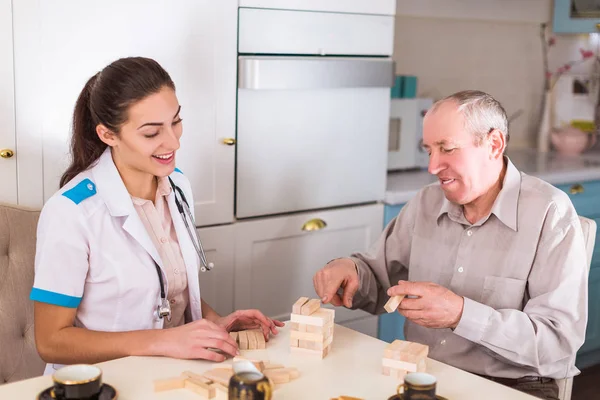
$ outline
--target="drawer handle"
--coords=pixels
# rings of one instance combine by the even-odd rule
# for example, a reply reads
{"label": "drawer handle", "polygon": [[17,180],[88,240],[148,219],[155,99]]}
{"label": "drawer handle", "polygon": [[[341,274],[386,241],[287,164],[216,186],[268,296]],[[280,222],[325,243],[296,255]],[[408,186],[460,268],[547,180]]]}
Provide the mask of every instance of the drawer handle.
{"label": "drawer handle", "polygon": [[302,226],[302,230],[305,231],[317,231],[322,229],[326,227],[327,225],[325,221],[321,219],[317,218],[308,221]]}
{"label": "drawer handle", "polygon": [[14,151],[9,149],[4,149],[0,150],[0,157],[7,159],[13,157],[14,155]]}
{"label": "drawer handle", "polygon": [[230,146],[235,145],[236,141],[234,138],[225,138],[224,140],[223,138],[223,143]]}
{"label": "drawer handle", "polygon": [[576,194],[583,193],[584,191],[584,187],[580,184],[574,184],[570,189],[570,193],[574,195]]}

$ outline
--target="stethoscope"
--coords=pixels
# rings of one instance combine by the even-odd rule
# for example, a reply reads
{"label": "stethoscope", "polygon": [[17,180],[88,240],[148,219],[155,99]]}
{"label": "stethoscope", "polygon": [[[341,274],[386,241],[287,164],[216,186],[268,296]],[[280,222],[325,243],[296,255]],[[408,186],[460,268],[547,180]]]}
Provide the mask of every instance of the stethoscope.
{"label": "stethoscope", "polygon": [[[215,266],[212,262],[208,264],[202,244],[195,230],[195,222],[189,208],[189,204],[182,190],[169,178],[169,182],[174,193],[176,206],[186,227],[188,234],[201,261],[202,265],[199,269],[203,272],[210,271]],[[164,283],[160,268],[155,261],[155,265],[157,272],[160,285],[161,303],[157,308],[157,312],[158,318],[167,318],[168,321],[171,321],[171,308],[169,302],[166,298]],[[193,224],[190,226],[189,221]]]}

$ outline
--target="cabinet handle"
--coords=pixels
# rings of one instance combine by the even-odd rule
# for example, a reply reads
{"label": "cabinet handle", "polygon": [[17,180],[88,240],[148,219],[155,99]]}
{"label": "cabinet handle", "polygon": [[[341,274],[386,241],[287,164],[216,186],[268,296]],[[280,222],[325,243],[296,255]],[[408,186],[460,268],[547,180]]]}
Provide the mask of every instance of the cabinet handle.
{"label": "cabinet handle", "polygon": [[584,187],[580,184],[574,184],[570,189],[570,193],[574,195],[576,194],[583,193],[584,191]]}
{"label": "cabinet handle", "polygon": [[600,23],[596,24],[596,28],[599,32],[600,30]]}
{"label": "cabinet handle", "polygon": [[0,157],[7,159],[13,157],[14,155],[14,151],[10,149],[4,149],[0,150]]}
{"label": "cabinet handle", "polygon": [[317,218],[308,221],[302,226],[302,230],[305,231],[315,231],[320,230],[326,227],[327,225],[325,221],[321,219]]}
{"label": "cabinet handle", "polygon": [[230,146],[235,145],[236,141],[234,138],[225,138],[224,140],[223,138],[223,143]]}

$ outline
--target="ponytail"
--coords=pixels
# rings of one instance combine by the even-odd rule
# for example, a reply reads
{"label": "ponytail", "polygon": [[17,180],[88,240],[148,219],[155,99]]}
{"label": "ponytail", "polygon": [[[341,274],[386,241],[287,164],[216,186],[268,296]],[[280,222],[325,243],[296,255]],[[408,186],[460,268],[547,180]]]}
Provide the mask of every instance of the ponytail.
{"label": "ponytail", "polygon": [[73,117],[73,132],[70,147],[72,159],[70,165],[60,179],[60,186],[61,188],[73,178],[81,172],[87,169],[99,158],[106,148],[108,146],[100,140],[96,132],[96,118],[94,118],[91,108],[91,98],[92,90],[99,74],[99,72],[88,80],[78,98],[75,107]]}

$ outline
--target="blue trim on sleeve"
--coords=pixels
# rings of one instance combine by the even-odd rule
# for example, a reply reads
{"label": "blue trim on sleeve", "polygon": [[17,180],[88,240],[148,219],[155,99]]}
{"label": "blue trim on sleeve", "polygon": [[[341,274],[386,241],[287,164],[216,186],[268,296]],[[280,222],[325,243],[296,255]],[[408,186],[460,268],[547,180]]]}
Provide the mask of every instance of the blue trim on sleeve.
{"label": "blue trim on sleeve", "polygon": [[33,287],[30,296],[30,300],[46,303],[52,304],[64,307],[73,308],[77,308],[81,302],[81,298],[45,290]]}
{"label": "blue trim on sleeve", "polygon": [[79,204],[84,200],[96,194],[96,188],[94,183],[90,179],[86,178],[72,188],[64,192],[62,195],[72,200],[75,204]]}
{"label": "blue trim on sleeve", "polygon": [[174,171],[179,173],[183,174],[183,173],[180,169],[176,167]]}

